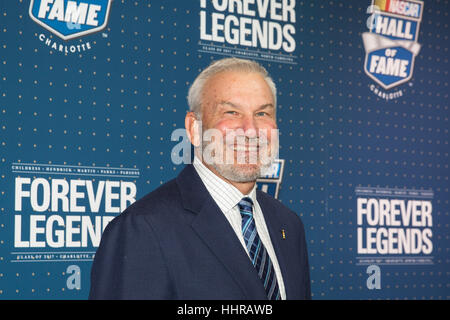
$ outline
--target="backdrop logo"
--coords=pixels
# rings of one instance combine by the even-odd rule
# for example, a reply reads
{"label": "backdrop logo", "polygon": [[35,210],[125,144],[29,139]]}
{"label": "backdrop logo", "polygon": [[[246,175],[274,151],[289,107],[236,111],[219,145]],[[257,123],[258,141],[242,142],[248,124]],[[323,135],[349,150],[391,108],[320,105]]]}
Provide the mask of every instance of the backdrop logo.
{"label": "backdrop logo", "polygon": [[432,200],[434,195],[432,190],[419,190],[364,187],[358,187],[355,191],[357,202],[357,257],[359,265],[369,265],[373,264],[382,265],[424,265],[433,264],[433,258],[431,254],[433,250],[432,232],[433,220],[432,214],[433,210]]}
{"label": "backdrop logo", "polygon": [[[419,52],[421,47],[418,41],[419,28],[423,10],[423,2],[415,0],[373,0],[367,12],[372,14],[368,21],[367,26],[370,31],[362,34],[363,42],[366,54],[365,59],[364,70],[366,74],[384,89],[388,90],[410,80],[413,74],[414,65],[414,61]],[[376,94],[375,90],[371,88]]]}
{"label": "backdrop logo", "polygon": [[11,168],[13,173],[17,175],[14,180],[14,186],[12,190],[14,195],[14,212],[11,216],[11,224],[13,228],[11,255],[11,262],[91,261],[100,242],[101,236],[107,224],[128,206],[135,202],[137,190],[136,181],[139,177],[139,169],[127,168],[97,167],[47,164],[12,163]]}
{"label": "backdrop logo", "polygon": [[68,40],[97,32],[105,28],[107,24],[110,8],[112,0],[85,0],[81,1],[59,0],[31,0],[30,4],[29,13],[32,20],[59,37],[64,40]]}
{"label": "backdrop logo", "polygon": [[275,159],[270,168],[266,170],[264,175],[257,179],[256,183],[257,185],[257,189],[269,194],[273,197],[277,199],[278,198],[279,188],[281,184],[282,180],[284,165],[284,159]]}
{"label": "backdrop logo", "polygon": [[214,0],[210,1],[200,0],[200,31],[199,52],[240,57],[281,63],[296,64],[296,57],[293,53],[296,49],[295,30],[296,18],[296,0],[224,1]]}

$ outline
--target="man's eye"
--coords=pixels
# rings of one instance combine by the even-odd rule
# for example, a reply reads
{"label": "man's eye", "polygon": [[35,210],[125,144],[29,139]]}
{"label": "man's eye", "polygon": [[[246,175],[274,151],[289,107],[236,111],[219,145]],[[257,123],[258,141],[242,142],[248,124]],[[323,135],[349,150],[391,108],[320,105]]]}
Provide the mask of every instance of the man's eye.
{"label": "man's eye", "polygon": [[239,114],[235,111],[226,111],[225,113],[228,114],[235,115]]}
{"label": "man's eye", "polygon": [[258,111],[257,116],[265,116],[269,114],[266,112],[259,112]]}

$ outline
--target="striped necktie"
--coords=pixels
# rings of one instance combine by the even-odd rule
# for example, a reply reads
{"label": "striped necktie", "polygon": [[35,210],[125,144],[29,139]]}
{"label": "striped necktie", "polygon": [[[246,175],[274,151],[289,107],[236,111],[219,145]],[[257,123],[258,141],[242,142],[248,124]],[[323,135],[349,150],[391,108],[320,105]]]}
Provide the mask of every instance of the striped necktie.
{"label": "striped necktie", "polygon": [[278,285],[273,265],[267,251],[262,242],[257,232],[252,210],[253,202],[249,197],[244,197],[238,204],[242,218],[242,230],[246,246],[251,260],[258,273],[259,278],[263,281],[263,284],[269,300],[280,300],[280,294]]}

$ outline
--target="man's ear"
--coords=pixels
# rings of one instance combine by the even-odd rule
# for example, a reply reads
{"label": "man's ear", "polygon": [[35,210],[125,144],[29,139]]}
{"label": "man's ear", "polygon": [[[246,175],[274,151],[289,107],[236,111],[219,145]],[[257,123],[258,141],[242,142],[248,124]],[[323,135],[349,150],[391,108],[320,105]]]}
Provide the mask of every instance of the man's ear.
{"label": "man's ear", "polygon": [[195,113],[193,112],[189,112],[186,114],[185,121],[185,126],[187,134],[188,137],[191,143],[194,147],[198,147],[200,146],[201,136],[201,121],[197,118]]}

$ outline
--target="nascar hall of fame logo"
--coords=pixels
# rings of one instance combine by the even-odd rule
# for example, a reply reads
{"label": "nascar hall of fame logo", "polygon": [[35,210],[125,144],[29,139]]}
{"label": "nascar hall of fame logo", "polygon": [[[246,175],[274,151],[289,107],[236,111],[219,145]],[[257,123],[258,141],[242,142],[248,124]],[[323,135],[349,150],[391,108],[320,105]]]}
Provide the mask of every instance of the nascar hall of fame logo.
{"label": "nascar hall of fame logo", "polygon": [[283,170],[284,166],[284,159],[276,159],[272,164],[270,168],[265,172],[265,175],[257,179],[257,189],[262,191],[268,194],[277,199],[280,185],[282,181]]}
{"label": "nascar hall of fame logo", "polygon": [[365,58],[364,69],[365,73],[383,89],[378,88],[374,85],[370,85],[370,90],[381,98],[388,100],[394,99],[403,95],[402,89],[394,92],[389,90],[410,80],[413,74],[414,65],[414,61],[420,50],[421,46],[418,42],[419,29],[424,5],[422,1],[412,0],[373,0],[371,5],[368,9],[368,13],[372,13],[367,22],[367,26],[370,31],[362,34],[363,42],[366,54]]}
{"label": "nascar hall of fame logo", "polygon": [[56,41],[42,33],[38,35],[39,40],[52,49],[59,52],[67,53],[75,53],[85,51],[91,49],[90,42],[71,44],[67,44],[67,41],[97,32],[105,28],[107,24],[112,0],[75,0],[30,0],[29,14],[32,20],[64,41],[60,42]]}

